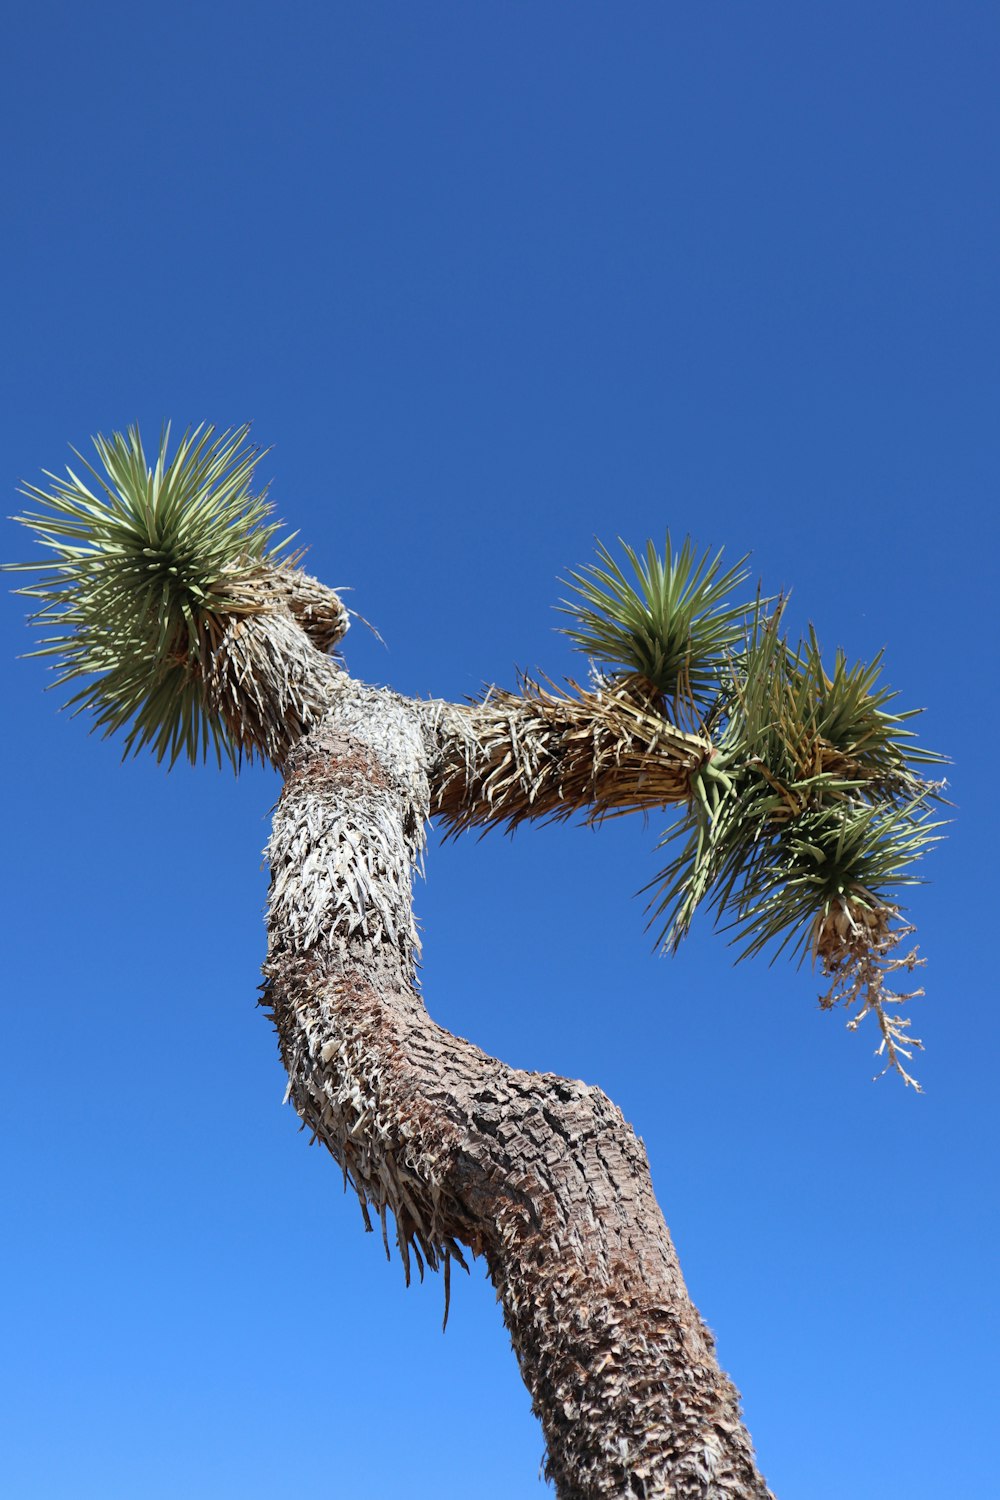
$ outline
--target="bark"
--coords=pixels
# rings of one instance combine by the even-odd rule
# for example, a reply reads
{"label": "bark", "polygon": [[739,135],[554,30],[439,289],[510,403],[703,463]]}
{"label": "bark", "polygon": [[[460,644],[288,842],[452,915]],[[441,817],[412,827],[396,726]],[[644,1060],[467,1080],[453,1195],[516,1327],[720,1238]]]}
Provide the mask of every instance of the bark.
{"label": "bark", "polygon": [[436,739],[432,810],[454,833],[473,826],[515,825],[527,819],[561,819],[582,811],[591,822],[622,813],[689,801],[691,775],[713,756],[713,746],[704,737],[682,731],[666,721],[659,701],[652,697],[643,679],[631,678],[567,696],[525,679],[521,695],[491,688],[484,702],[470,705],[432,704],[427,709]]}
{"label": "bark", "polygon": [[[389,1213],[406,1270],[442,1267],[447,1291],[452,1260],[464,1263],[463,1248],[485,1258],[547,1445],[547,1472],[562,1500],[604,1497],[744,1497],[763,1500],[770,1494],[756,1468],[734,1386],[719,1369],[709,1335],[687,1293],[668,1231],[654,1197],[644,1150],[616,1107],[596,1087],[510,1068],[433,1023],[417,990],[411,884],[431,810],[476,801],[488,823],[504,786],[518,785],[521,806],[539,764],[518,749],[518,707],[511,699],[506,730],[477,728],[476,711],[416,703],[352,682],[299,633],[295,669],[299,734],[281,749],[285,779],[268,851],[272,875],[265,994],[289,1077],[289,1095],[307,1127],[331,1152],[358,1195],[369,1228],[373,1209],[387,1241]],[[551,816],[587,799],[586,777],[559,793],[559,771],[548,765],[548,791],[536,810]],[[291,621],[264,616],[242,628],[282,636]],[[491,801],[482,790],[499,764],[503,770]],[[705,751],[673,747],[696,765]],[[549,746],[555,764],[561,753],[557,733]],[[269,660],[278,645],[259,648]]]}

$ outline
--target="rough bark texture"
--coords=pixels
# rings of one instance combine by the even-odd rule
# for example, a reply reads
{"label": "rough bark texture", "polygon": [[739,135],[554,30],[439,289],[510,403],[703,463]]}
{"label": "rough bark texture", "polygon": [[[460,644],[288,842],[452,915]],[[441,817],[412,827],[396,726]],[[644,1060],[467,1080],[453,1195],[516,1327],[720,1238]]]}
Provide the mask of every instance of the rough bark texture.
{"label": "rough bark texture", "polygon": [[[408,1278],[412,1262],[448,1271],[465,1247],[485,1258],[548,1446],[547,1470],[562,1500],[596,1497],[767,1497],[733,1387],[716,1362],[711,1339],[688,1296],[669,1235],[653,1194],[644,1150],[616,1108],[596,1087],[509,1068],[433,1023],[416,988],[411,883],[431,808],[446,808],[457,779],[475,790],[500,766],[518,765],[517,710],[511,702],[507,730],[493,729],[492,749],[470,711],[417,703],[353,683],[303,638],[296,659],[297,722],[308,732],[281,755],[286,778],[268,851],[272,873],[266,996],[289,1077],[289,1095],[307,1127],[328,1147],[359,1196],[366,1220],[391,1213]],[[558,773],[548,766],[545,813],[585,799],[586,786],[560,794]],[[705,749],[681,734],[669,754],[695,765]],[[284,633],[291,624],[257,617],[244,629]],[[482,821],[496,820],[481,795]]]}
{"label": "rough bark texture", "polygon": [[691,774],[713,755],[713,746],[703,736],[687,733],[666,722],[660,706],[653,704],[641,678],[564,695],[525,679],[521,695],[491,688],[484,702],[470,705],[432,704],[425,709],[436,740],[431,810],[454,832],[473,826],[515,825],[527,819],[561,819],[582,811],[591,821],[640,809],[688,801]]}

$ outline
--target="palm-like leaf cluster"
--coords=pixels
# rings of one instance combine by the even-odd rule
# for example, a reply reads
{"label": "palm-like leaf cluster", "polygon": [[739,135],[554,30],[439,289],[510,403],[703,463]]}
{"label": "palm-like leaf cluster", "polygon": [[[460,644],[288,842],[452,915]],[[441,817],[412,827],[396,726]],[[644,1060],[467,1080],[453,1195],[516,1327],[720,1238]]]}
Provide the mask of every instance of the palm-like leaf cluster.
{"label": "palm-like leaf cluster", "polygon": [[570,574],[570,585],[577,599],[560,607],[576,622],[564,631],[591,660],[612,671],[633,674],[679,705],[684,701],[698,707],[715,696],[721,664],[743,637],[745,608],[728,603],[732,592],[745,583],[749,575],[744,559],[726,572],[721,571],[722,554],[698,556],[688,538],[675,553],[668,535],[662,557],[650,540],[642,557],[622,542],[630,572],[620,567],[606,547],[598,543],[599,563]]}
{"label": "palm-like leaf cluster", "polygon": [[[914,713],[895,711],[895,694],[879,682],[881,658],[851,666],[839,651],[828,675],[814,631],[794,646],[782,630],[783,604],[760,600],[732,605],[730,589],[747,578],[742,566],[722,574],[720,559],[696,564],[689,544],[673,555],[668,544],[664,559],[625,550],[635,578],[616,566],[602,547],[600,568],[575,576],[577,624],[566,633],[616,678],[635,676],[657,685],[661,713],[675,723],[694,707],[712,749],[691,777],[686,812],[660,843],[672,856],[652,885],[651,918],[662,944],[676,946],[703,902],[733,935],[743,957],[767,950],[813,956],[832,983],[823,1003],[845,998],[877,1013],[890,1063],[902,1069],[906,1024],[884,1008],[895,999],[883,981],[902,961],[890,955],[901,934],[894,892],[914,880],[913,863],[937,837],[929,806],[943,785],[927,779],[927,770],[942,758],[918,747],[907,725]],[[670,665],[659,676],[648,667],[658,661]]]}
{"label": "palm-like leaf cluster", "polygon": [[125,755],[152,746],[158,760],[199,759],[212,746],[218,759],[236,759],[234,749],[218,716],[207,711],[199,665],[216,641],[226,619],[257,608],[248,582],[282,553],[265,496],[251,489],[260,451],[248,445],[246,426],[218,434],[210,426],[186,433],[168,461],[169,428],[164,429],[155,462],[148,463],[138,428],[94,439],[99,468],[79,456],[89,481],[68,470],[66,479],[50,474],[51,490],[27,484],[21,492],[43,509],[19,517],[49,552],[49,561],[14,566],[41,576],[20,591],[40,604],[32,620],[48,633],[35,654],[55,658],[56,686],[85,679],[68,703],[76,711],[90,710],[105,735],[126,728]]}

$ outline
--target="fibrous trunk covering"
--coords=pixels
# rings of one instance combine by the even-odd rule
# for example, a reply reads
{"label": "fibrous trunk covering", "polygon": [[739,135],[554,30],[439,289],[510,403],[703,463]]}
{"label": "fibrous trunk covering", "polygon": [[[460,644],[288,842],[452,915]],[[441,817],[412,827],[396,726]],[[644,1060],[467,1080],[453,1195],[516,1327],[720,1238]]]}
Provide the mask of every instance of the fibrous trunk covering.
{"label": "fibrous trunk covering", "polygon": [[768,1497],[740,1417],[737,1392],[716,1363],[712,1340],[688,1296],[665,1223],[654,1198],[644,1150],[616,1107],[594,1086],[508,1067],[433,1023],[416,988],[411,883],[430,813],[454,796],[457,744],[464,743],[470,782],[496,772],[495,735],[489,765],[476,771],[475,723],[456,728],[456,716],[476,712],[410,702],[337,675],[328,677],[326,712],[289,754],[269,852],[272,874],[266,990],[295,1107],[310,1130],[331,1151],[358,1195],[367,1221],[390,1213],[408,1276],[412,1260],[445,1270],[467,1250],[485,1257],[547,1445],[547,1470],[562,1500],[602,1497]]}

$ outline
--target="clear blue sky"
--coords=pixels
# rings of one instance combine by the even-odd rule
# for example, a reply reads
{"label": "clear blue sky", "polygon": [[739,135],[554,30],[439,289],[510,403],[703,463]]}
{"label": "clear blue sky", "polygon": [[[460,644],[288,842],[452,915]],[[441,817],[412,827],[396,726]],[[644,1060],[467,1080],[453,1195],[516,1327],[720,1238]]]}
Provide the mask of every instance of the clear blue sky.
{"label": "clear blue sky", "polygon": [[[3,469],[8,496],[102,429],[254,419],[279,513],[311,544],[311,567],[380,627],[388,652],[359,627],[348,640],[351,670],[411,693],[462,696],[521,667],[580,670],[555,628],[560,575],[591,557],[593,539],[675,533],[752,556],[767,589],[793,588],[793,619],[858,656],[888,646],[888,678],[924,715],[926,741],[952,754],[957,821],[910,903],[929,962],[917,1020],[925,1098],[873,1077],[872,1039],[819,1012],[809,972],[731,965],[725,941],[700,927],[674,961],[651,956],[636,891],[653,872],[657,824],[535,830],[432,849],[418,905],[426,940],[424,987],[434,1017],[511,1062],[599,1082],[643,1135],[692,1291],[741,1390],[763,1469],[781,1500],[932,1500],[986,1494],[996,1474],[996,914],[996,701],[998,110],[1000,15],[991,3],[403,3],[90,5],[13,0],[2,43]],[[295,1131],[270,1030],[254,1003],[262,952],[263,846],[277,779],[131,764],[57,710],[38,662],[22,662],[24,602],[5,597],[7,1022],[2,1085],[4,1197],[1,1489],[14,1500],[261,1500],[281,1494],[532,1500],[542,1444],[482,1267],[457,1285],[445,1337],[439,1283],[405,1291],[324,1156]],[[27,540],[8,527],[3,553],[21,556]]]}

